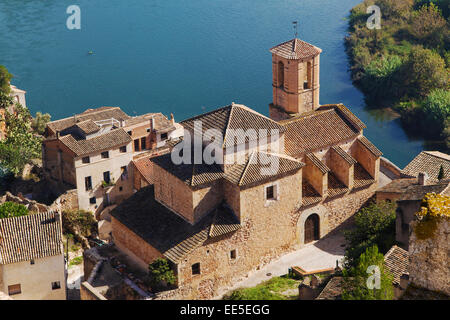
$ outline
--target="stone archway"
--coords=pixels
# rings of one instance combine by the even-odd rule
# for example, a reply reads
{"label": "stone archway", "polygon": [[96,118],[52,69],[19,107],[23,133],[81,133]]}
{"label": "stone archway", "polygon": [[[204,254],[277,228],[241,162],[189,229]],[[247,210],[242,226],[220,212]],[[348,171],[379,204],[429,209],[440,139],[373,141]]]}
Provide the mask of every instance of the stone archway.
{"label": "stone archway", "polygon": [[304,244],[320,239],[320,218],[318,214],[314,213],[314,214],[309,215],[305,222],[304,227]]}

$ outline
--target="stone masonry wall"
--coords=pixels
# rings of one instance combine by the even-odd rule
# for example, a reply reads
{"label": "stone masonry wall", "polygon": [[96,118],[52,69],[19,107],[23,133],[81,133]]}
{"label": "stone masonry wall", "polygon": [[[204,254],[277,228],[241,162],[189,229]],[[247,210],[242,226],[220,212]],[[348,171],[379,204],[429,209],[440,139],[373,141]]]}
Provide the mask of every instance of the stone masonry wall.
{"label": "stone masonry wall", "polygon": [[441,218],[438,223],[437,228],[432,236],[428,239],[421,240],[417,238],[414,229],[420,221],[415,221],[411,223],[411,234],[409,244],[409,277],[411,282],[418,286],[434,291],[442,292],[450,296],[450,276],[449,257],[448,257],[450,246],[450,218]]}

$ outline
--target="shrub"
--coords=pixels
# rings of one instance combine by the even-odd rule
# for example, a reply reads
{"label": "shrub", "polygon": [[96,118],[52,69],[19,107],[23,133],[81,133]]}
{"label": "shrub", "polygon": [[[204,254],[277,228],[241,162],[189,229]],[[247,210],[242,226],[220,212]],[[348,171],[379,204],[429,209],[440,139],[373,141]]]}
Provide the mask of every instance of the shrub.
{"label": "shrub", "polygon": [[149,266],[149,273],[150,281],[152,286],[158,288],[164,287],[167,285],[174,285],[176,282],[176,278],[172,269],[167,259],[159,258],[152,262]]}
{"label": "shrub", "polygon": [[377,245],[381,252],[386,253],[395,243],[395,231],[396,205],[397,204],[385,201],[385,202],[374,203],[365,208],[361,209],[358,213],[355,214],[355,228],[344,232],[345,237],[348,243],[345,254],[345,265],[348,267],[355,266],[360,255],[365,252],[367,248]]}
{"label": "shrub", "polygon": [[422,201],[420,211],[415,214],[419,218],[419,222],[415,225],[414,231],[416,235],[419,240],[424,240],[429,238],[433,236],[437,228],[439,219],[443,217],[450,217],[450,210],[448,209],[450,206],[450,197],[448,196],[432,193],[427,193]]}
{"label": "shrub", "polygon": [[450,117],[450,91],[442,89],[436,89],[431,92],[423,102],[422,106],[422,110],[425,116],[425,128],[430,134],[434,136],[438,136],[445,128],[447,119]]}
{"label": "shrub", "polygon": [[67,232],[84,237],[89,237],[98,233],[98,229],[97,222],[94,217],[92,212],[87,211],[83,210],[69,210],[63,212],[62,217],[63,228]]}
{"label": "shrub", "polygon": [[26,215],[30,212],[29,211],[26,206],[13,202],[7,201],[1,205],[0,206],[0,218],[4,218],[17,217]]}
{"label": "shrub", "polygon": [[420,43],[425,44],[431,47],[435,47],[440,45],[443,40],[444,32],[447,24],[446,20],[442,17],[441,13],[437,6],[432,3],[428,4],[421,7],[418,11],[414,12],[411,18],[411,23],[410,32]]}

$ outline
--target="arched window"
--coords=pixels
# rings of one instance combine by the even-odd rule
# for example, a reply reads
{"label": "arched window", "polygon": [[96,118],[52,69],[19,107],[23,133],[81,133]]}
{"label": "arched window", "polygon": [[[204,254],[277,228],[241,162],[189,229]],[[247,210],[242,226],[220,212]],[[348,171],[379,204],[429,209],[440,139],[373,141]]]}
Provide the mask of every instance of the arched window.
{"label": "arched window", "polygon": [[278,86],[280,87],[284,87],[284,66],[283,62],[280,61],[278,64]]}

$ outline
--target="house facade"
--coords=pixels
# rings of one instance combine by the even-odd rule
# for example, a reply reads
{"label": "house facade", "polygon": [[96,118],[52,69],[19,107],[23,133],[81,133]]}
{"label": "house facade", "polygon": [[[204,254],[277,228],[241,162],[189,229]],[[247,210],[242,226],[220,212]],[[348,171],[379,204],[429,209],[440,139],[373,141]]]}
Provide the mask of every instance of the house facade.
{"label": "house facade", "polygon": [[60,213],[46,212],[17,217],[0,219],[0,292],[4,292],[15,300],[66,300],[66,275],[62,236],[62,227]]}
{"label": "house facade", "polygon": [[98,213],[110,204],[119,203],[131,195],[134,189],[132,164],[133,158],[162,147],[177,133],[178,124],[159,113],[148,114],[131,118],[118,107],[103,107],[96,109],[90,109],[73,117],[50,122],[46,129],[46,138],[43,143],[43,166],[49,178],[54,181],[72,186],[77,189],[78,201],[78,208]]}
{"label": "house facade", "polygon": [[[24,107],[26,108],[26,98],[25,100],[26,91],[20,89],[13,85],[10,85],[10,96],[13,97],[15,103],[19,103],[20,104]],[[4,122],[0,122],[0,140],[4,139],[6,130],[6,126]],[[10,113],[14,113],[14,105],[11,105],[7,110],[0,108],[0,118],[4,117],[6,110]]]}
{"label": "house facade", "polygon": [[[207,299],[213,297],[225,286],[284,253],[321,238],[352,216],[374,193],[377,186],[381,153],[363,134],[364,124],[342,104],[319,106],[318,101],[319,54],[321,50],[298,39],[294,39],[271,49],[274,63],[274,101],[269,107],[270,119],[243,105],[232,104],[181,122],[185,130],[183,141],[176,145],[171,153],[153,158],[152,179],[153,184],[143,188],[112,211],[112,234],[115,245],[144,269],[159,256],[169,260],[177,276],[178,290],[170,298]],[[215,159],[213,163],[205,154]]]}

